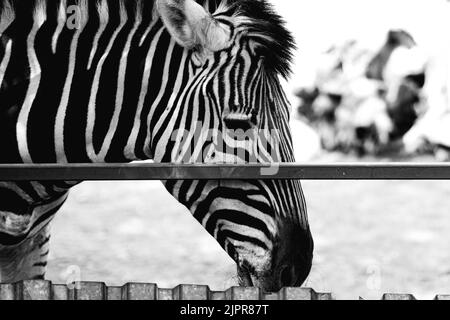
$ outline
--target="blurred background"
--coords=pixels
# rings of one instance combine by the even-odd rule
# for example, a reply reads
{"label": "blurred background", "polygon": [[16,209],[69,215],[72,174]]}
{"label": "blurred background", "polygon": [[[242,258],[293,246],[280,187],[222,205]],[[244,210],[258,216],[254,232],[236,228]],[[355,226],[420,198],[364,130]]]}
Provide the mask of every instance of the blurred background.
{"label": "blurred background", "polygon": [[375,1],[339,0],[298,1],[294,4],[279,0],[275,2],[279,12],[287,19],[289,28],[294,32],[298,47],[293,76],[286,85],[294,110],[293,127],[299,161],[328,159],[331,152],[339,161],[342,154],[357,158],[372,157],[376,160],[382,160],[384,156],[390,161],[398,159],[407,160],[412,157],[426,155],[425,160],[447,161],[450,147],[449,91],[450,41],[448,37],[450,6],[447,0],[385,0]]}
{"label": "blurred background", "polygon": [[[447,161],[450,148],[449,76],[450,72],[450,3],[444,0],[298,0],[294,1],[272,0],[294,34],[298,45],[292,78],[284,85],[293,106],[292,128],[298,161],[319,162],[373,161]],[[316,245],[313,269],[305,285],[320,291],[334,292],[337,298],[359,299],[379,299],[384,292],[413,293],[419,298],[432,299],[436,293],[450,293],[450,220],[448,213],[450,206],[450,182],[322,181],[305,181],[303,185],[307,200],[311,226]],[[152,282],[166,288],[182,283],[209,284],[213,289],[222,290],[236,284],[234,264],[188,212],[167,194],[159,182],[100,182],[83,184],[75,188],[62,212],[55,218],[48,277],[59,284],[74,280],[103,281],[110,285],[121,285],[127,282]]]}

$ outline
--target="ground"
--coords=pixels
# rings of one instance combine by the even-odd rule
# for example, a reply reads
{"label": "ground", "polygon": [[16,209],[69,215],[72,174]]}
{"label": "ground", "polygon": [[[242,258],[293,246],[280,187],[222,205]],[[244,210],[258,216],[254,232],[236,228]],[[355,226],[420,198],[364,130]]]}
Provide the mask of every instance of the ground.
{"label": "ground", "polygon": [[[450,220],[448,212],[450,207],[450,182],[436,181],[413,182],[385,181],[303,181],[304,189],[307,199],[311,226],[316,245],[313,269],[305,285],[318,291],[333,292],[337,298],[357,299],[361,297],[369,299],[379,299],[384,292],[412,293],[420,298],[431,299],[436,293],[450,293]],[[85,281],[103,281],[110,285],[120,285],[132,281],[157,283],[162,287],[171,287],[181,284],[207,284],[216,290],[222,290],[236,284],[234,264],[216,243],[190,215],[162,187],[159,182],[97,182],[82,184],[74,189],[67,203],[54,221],[51,255],[49,261],[48,278],[58,283],[80,278]]]}

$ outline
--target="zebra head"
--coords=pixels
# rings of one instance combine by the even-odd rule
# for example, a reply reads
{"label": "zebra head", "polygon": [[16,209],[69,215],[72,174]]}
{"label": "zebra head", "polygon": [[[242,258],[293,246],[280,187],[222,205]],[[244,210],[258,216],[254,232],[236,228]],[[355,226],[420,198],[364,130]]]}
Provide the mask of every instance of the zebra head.
{"label": "zebra head", "polygon": [[[156,0],[157,11],[173,42],[177,43],[180,48],[180,63],[183,67],[177,71],[177,79],[171,87],[172,95],[161,112],[165,119],[151,129],[150,153],[156,162],[195,163],[256,163],[271,164],[283,162],[294,162],[293,149],[289,128],[289,104],[281,87],[279,76],[288,76],[293,40],[282,20],[266,1],[249,0],[223,1],[215,6],[215,1],[211,1],[203,6],[192,0]],[[257,286],[267,291],[275,291],[285,286],[300,286],[309,274],[312,261],[313,242],[307,219],[306,207],[300,181],[276,181],[269,179],[262,181],[182,181],[166,182],[167,189],[192,212],[194,216],[208,231],[237,263],[240,285]]]}

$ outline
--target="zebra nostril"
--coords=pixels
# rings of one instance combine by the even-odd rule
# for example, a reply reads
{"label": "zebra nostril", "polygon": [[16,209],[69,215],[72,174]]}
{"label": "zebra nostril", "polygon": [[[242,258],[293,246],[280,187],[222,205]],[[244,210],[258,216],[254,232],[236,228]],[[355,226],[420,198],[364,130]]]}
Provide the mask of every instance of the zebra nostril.
{"label": "zebra nostril", "polygon": [[284,266],[280,274],[280,282],[282,286],[290,286],[294,285],[295,281],[295,274],[293,266],[292,268],[291,268],[287,266]]}

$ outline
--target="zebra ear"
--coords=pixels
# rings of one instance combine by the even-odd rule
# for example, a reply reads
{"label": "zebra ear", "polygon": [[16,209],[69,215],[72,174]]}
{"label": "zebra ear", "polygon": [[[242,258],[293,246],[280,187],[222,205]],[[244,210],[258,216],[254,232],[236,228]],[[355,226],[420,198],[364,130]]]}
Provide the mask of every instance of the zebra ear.
{"label": "zebra ear", "polygon": [[182,46],[189,49],[197,48],[206,49],[214,52],[222,50],[230,46],[231,31],[228,25],[220,23],[212,17],[212,15],[208,12],[199,4],[192,0],[156,0],[156,7],[166,27],[173,38]]}

